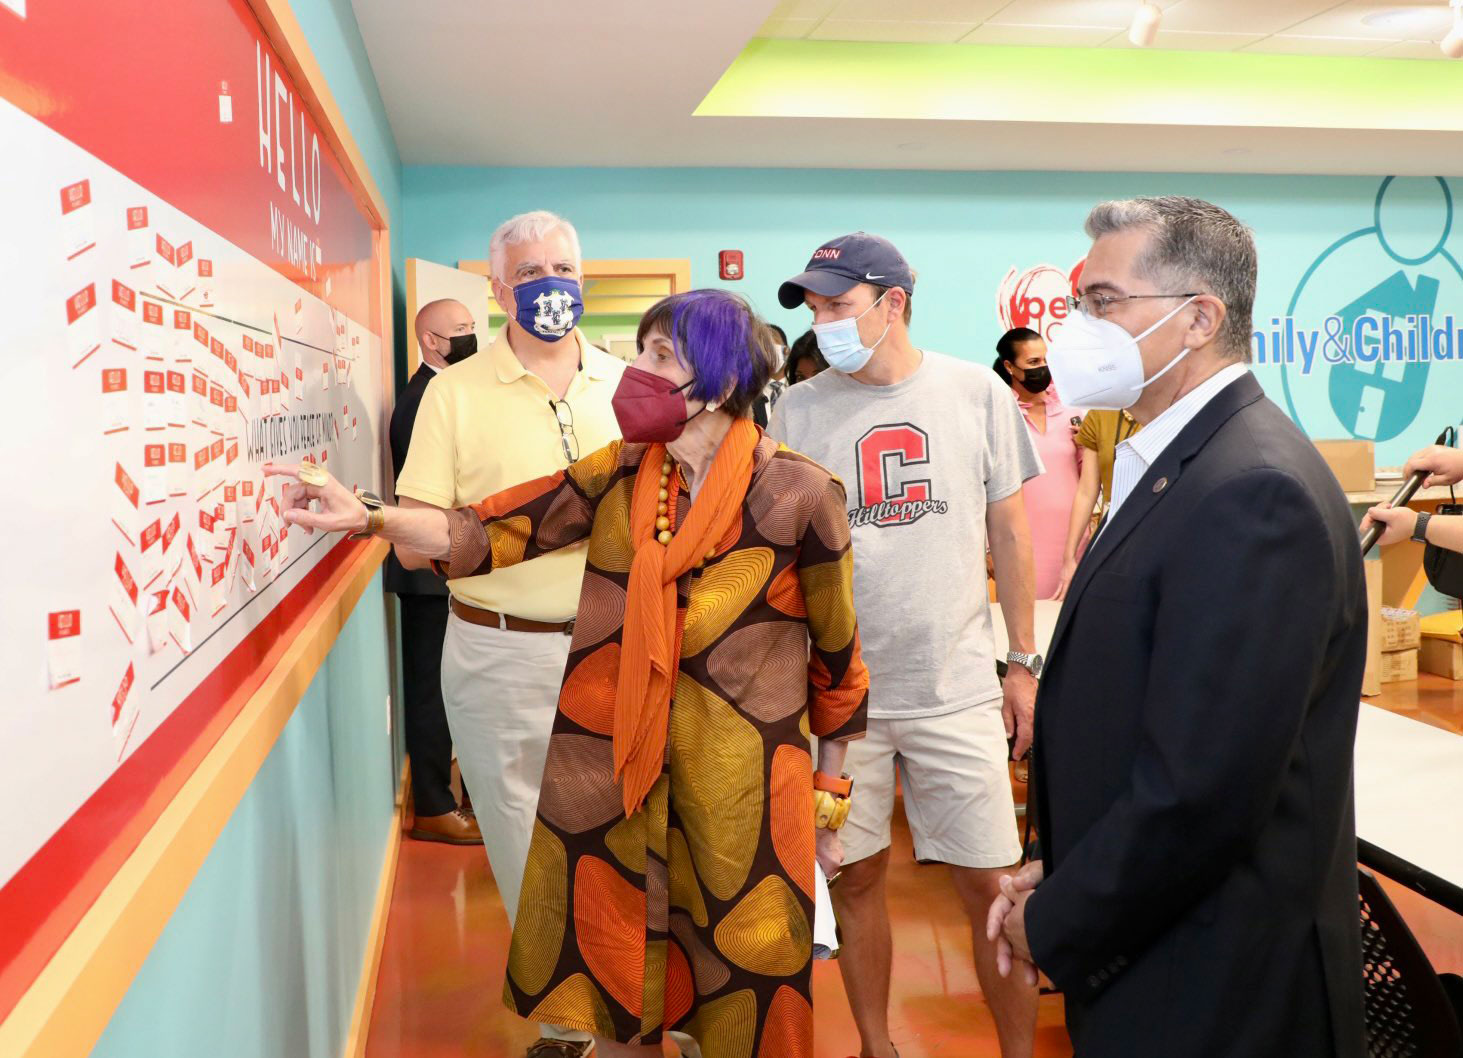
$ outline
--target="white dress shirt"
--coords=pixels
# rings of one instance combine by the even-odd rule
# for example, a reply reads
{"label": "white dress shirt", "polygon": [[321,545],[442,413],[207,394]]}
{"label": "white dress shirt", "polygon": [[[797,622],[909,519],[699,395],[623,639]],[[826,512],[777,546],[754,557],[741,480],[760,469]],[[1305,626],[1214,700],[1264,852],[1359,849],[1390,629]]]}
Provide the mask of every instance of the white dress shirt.
{"label": "white dress shirt", "polygon": [[1111,502],[1105,522],[1111,523],[1121,505],[1151,466],[1173,440],[1211,400],[1232,383],[1250,372],[1245,363],[1235,363],[1219,371],[1166,409],[1139,432],[1118,444],[1115,451]]}

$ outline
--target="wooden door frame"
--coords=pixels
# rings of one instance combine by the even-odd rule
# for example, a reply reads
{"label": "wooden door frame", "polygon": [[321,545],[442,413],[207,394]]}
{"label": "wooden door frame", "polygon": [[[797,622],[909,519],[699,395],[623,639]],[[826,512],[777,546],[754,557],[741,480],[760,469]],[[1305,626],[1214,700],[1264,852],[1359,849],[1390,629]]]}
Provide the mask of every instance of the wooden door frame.
{"label": "wooden door frame", "polygon": [[[669,293],[680,293],[691,289],[691,267],[689,259],[674,259],[656,258],[622,259],[585,259],[582,263],[582,273],[585,279],[619,279],[623,278],[664,279],[669,283]],[[456,268],[487,277],[491,281],[491,262],[486,259],[458,259]]]}

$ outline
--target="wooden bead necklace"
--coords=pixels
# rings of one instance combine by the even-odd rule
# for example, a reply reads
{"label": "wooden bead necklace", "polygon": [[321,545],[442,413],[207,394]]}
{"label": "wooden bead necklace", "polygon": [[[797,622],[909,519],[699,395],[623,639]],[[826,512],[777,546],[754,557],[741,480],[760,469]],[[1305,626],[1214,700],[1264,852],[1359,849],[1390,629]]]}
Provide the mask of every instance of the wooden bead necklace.
{"label": "wooden bead necklace", "polygon": [[[671,458],[668,454],[663,463],[659,485],[656,523],[657,539],[660,544],[668,546],[674,537],[674,528],[671,511],[679,491],[680,475],[672,473],[675,468]],[[716,558],[714,549],[701,560],[696,563],[695,569],[702,569],[706,562]]]}

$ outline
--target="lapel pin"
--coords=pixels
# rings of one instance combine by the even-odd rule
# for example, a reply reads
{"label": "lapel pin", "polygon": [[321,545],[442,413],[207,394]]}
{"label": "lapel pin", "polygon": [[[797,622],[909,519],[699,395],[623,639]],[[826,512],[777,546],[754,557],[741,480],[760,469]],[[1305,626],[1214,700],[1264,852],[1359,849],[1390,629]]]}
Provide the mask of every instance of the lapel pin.
{"label": "lapel pin", "polygon": [[1158,494],[1165,490],[1169,483],[1168,479],[1166,477],[1162,477],[1155,482],[1152,488],[1153,494]]}

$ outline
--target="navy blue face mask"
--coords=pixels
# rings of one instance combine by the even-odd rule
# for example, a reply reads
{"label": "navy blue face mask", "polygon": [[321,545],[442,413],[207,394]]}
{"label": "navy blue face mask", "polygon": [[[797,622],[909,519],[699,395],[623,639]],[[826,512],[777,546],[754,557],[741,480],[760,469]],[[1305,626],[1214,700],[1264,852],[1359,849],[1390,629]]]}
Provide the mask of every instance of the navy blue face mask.
{"label": "navy blue face mask", "polygon": [[533,280],[512,288],[516,309],[516,320],[525,331],[545,341],[555,342],[572,333],[584,311],[582,289],[578,280],[549,275],[541,279]]}

